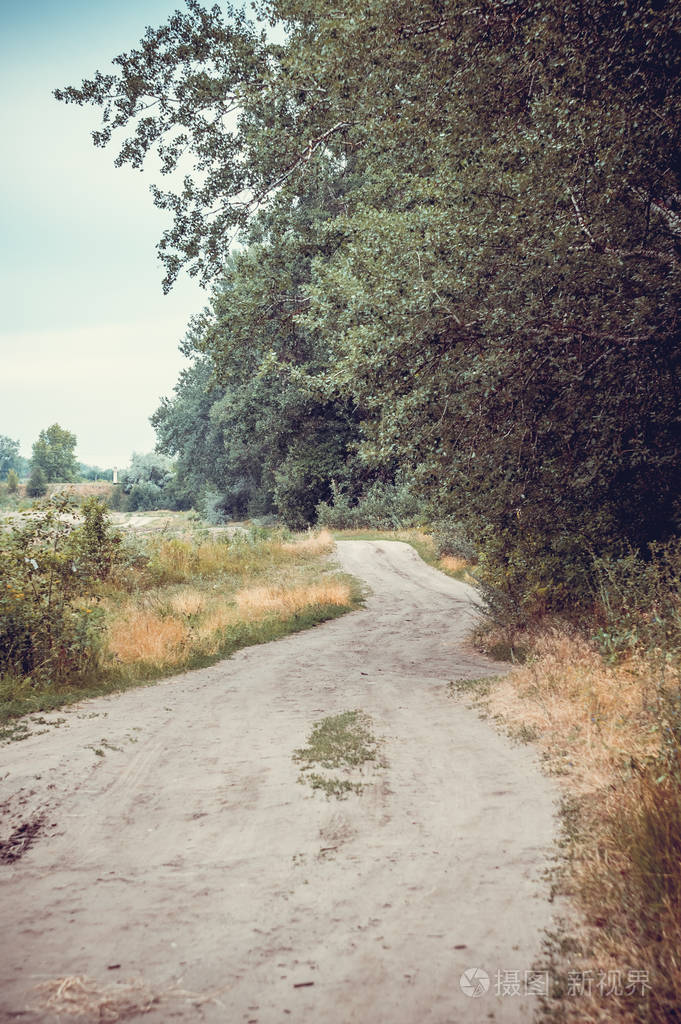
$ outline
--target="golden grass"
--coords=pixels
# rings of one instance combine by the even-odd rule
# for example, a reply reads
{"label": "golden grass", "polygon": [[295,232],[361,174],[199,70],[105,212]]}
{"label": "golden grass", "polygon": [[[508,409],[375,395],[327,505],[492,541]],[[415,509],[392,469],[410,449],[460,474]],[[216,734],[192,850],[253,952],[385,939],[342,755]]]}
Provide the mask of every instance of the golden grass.
{"label": "golden grass", "polygon": [[56,494],[66,494],[78,498],[85,498],[93,496],[102,497],[107,497],[112,493],[114,485],[108,481],[83,481],[76,483],[67,483],[61,482],[49,483],[47,486],[47,495],[51,497]]}
{"label": "golden grass", "polygon": [[[672,768],[667,773],[660,751],[674,750],[663,739],[666,730],[659,660],[637,656],[617,665],[606,664],[592,644],[566,628],[556,628],[530,639],[531,659],[498,681],[483,699],[485,710],[504,723],[512,734],[536,736],[549,769],[559,777],[575,814],[562,888],[575,899],[581,916],[570,937],[579,950],[568,964],[558,961],[557,971],[592,971],[596,980],[603,971],[647,970],[651,992],[641,1008],[625,995],[604,997],[594,984],[591,994],[564,1000],[553,1014],[565,1024],[589,1022],[662,1024],[681,1002],[681,791]],[[667,665],[664,683],[667,691],[679,693],[680,675]]]}
{"label": "golden grass", "polygon": [[295,535],[293,541],[281,543],[281,549],[288,554],[311,556],[315,557],[332,552],[334,541],[331,532],[327,529],[323,529],[317,532],[310,531],[304,534]]}
{"label": "golden grass", "polygon": [[633,756],[641,762],[657,749],[655,734],[640,728],[644,720],[649,720],[654,687],[649,668],[641,658],[614,667],[605,664],[597,651],[583,638],[560,629],[555,629],[534,639],[532,658],[499,681],[488,697],[489,711],[513,726],[527,726],[539,734],[541,744],[555,772],[569,771],[572,787],[584,793],[606,785],[625,760]]}
{"label": "golden grass", "polygon": [[57,691],[35,693],[20,679],[0,679],[0,715],[11,718],[32,710],[55,707],[86,695],[123,688],[190,667],[198,667],[248,645],[267,642],[349,611],[360,602],[359,592],[331,571],[325,557],[334,542],[329,531],[297,535],[255,529],[210,537],[205,530],[168,536],[167,532],[126,541],[124,562],[100,588],[97,599],[98,615],[92,619],[101,629],[87,679],[71,679]]}
{"label": "golden grass", "polygon": [[177,614],[188,618],[200,615],[206,609],[206,594],[195,588],[187,586],[170,597],[169,604],[173,612]]}
{"label": "golden grass", "polygon": [[117,1022],[148,1013],[159,1001],[157,996],[150,992],[139,979],[105,985],[84,976],[71,976],[42,982],[36,988],[36,1000],[32,1008],[34,1011],[94,1021]]}
{"label": "golden grass", "polygon": [[177,665],[186,651],[189,636],[187,626],[177,618],[169,616],[162,617],[151,611],[133,609],[109,622],[108,637],[108,646],[111,653],[118,662],[124,665],[139,663],[153,664],[163,667]]}
{"label": "golden grass", "polygon": [[353,600],[348,583],[328,574],[319,560],[333,548],[333,538],[327,530],[284,539],[278,534],[263,537],[195,538],[190,535],[153,538],[148,545],[151,561],[151,575],[158,585],[134,592],[121,601],[121,595],[110,595],[103,604],[108,618],[108,651],[115,664],[129,668],[137,665],[162,670],[186,666],[194,656],[217,656],[225,649],[226,633],[238,634],[253,623],[264,623],[267,619],[286,620],[321,608],[352,607]]}
{"label": "golden grass", "polygon": [[172,537],[156,537],[149,540],[150,563],[152,572],[159,581],[187,582],[197,577],[213,577],[223,573],[248,574],[293,562],[311,561],[331,552],[334,541],[329,531],[323,530],[316,533],[311,531],[296,535],[289,541],[276,534],[266,538],[254,541],[242,533],[214,538],[197,540],[189,534]]}
{"label": "golden grass", "polygon": [[438,562],[439,566],[449,572],[455,573],[460,572],[470,566],[470,563],[464,559],[448,555],[444,555],[440,557]]}
{"label": "golden grass", "polygon": [[287,616],[296,614],[309,607],[331,605],[340,606],[349,605],[351,598],[350,589],[347,583],[330,580],[316,584],[310,584],[291,587],[281,587],[261,586],[244,589],[236,594],[236,606],[241,617],[252,620],[271,615]]}

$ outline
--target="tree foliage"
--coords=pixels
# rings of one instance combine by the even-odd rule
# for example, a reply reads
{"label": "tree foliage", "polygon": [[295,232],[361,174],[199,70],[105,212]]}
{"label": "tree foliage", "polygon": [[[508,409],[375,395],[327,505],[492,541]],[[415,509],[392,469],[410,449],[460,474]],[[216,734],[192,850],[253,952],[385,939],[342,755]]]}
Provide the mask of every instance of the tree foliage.
{"label": "tree foliage", "polygon": [[[681,487],[681,347],[679,343],[681,274],[681,8],[663,0],[572,0],[556,6],[544,0],[425,1],[350,0],[340,8],[310,0],[265,0],[260,15],[285,27],[285,42],[277,43],[226,5],[207,10],[193,0],[158,30],[149,30],[139,49],[117,59],[118,72],[59,92],[64,100],[103,106],[102,145],[127,130],[117,161],[139,166],[156,147],[168,173],[189,159],[195,165],[178,194],[156,191],[156,203],[174,213],[174,222],[160,243],[169,285],[183,265],[206,280],[222,277],[212,320],[203,324],[198,345],[225,380],[246,382],[252,439],[258,418],[280,395],[296,432],[320,415],[335,435],[338,410],[351,410],[366,471],[385,475],[400,466],[443,515],[454,516],[486,551],[488,577],[526,603],[564,604],[583,593],[583,578],[593,556],[629,543],[641,549],[678,531]],[[268,466],[285,502],[297,501],[295,480],[313,480],[312,444],[280,446]],[[234,232],[240,228],[246,249],[228,259]],[[258,389],[269,379],[281,382],[264,400]],[[230,391],[225,409],[240,408]]]}
{"label": "tree foliage", "polygon": [[79,510],[67,496],[60,495],[36,504],[19,522],[0,532],[0,671],[28,675],[38,683],[45,680],[56,683],[82,675],[92,667],[96,659],[103,622],[97,604],[97,585],[109,576],[119,558],[121,536],[111,529],[104,504],[96,498],[87,499]]}
{"label": "tree foliage", "polygon": [[9,437],[4,435],[0,435],[0,480],[6,479],[10,471],[18,471],[20,467],[19,442],[14,440]]}
{"label": "tree foliage", "polygon": [[75,451],[77,440],[74,434],[55,423],[48,428],[41,431],[32,449],[31,467],[34,471],[38,467],[44,472],[48,482],[60,481],[69,482],[76,479],[78,472],[78,468],[75,457]]}
{"label": "tree foliage", "polygon": [[28,497],[41,497],[45,495],[47,491],[47,484],[48,482],[46,474],[41,465],[35,465],[32,470],[26,485],[26,493]]}
{"label": "tree foliage", "polygon": [[159,509],[175,509],[189,507],[178,484],[174,464],[166,456],[156,453],[133,453],[129,467],[122,471],[112,499],[110,503],[113,508],[129,511],[145,511]]}

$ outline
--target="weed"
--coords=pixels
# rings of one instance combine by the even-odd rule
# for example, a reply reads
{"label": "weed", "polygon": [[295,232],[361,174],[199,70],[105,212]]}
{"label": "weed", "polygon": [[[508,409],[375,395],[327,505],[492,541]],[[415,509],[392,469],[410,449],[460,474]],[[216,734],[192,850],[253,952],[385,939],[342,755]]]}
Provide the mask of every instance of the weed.
{"label": "weed", "polygon": [[478,701],[484,699],[490,694],[494,678],[486,677],[469,679],[469,678],[454,680],[450,681],[447,685],[447,692],[450,697],[456,697],[469,696]]}
{"label": "weed", "polygon": [[334,797],[341,800],[351,792],[359,794],[363,791],[363,783],[335,777],[325,777],[317,773],[312,772],[305,776],[305,781],[309,783],[313,790],[320,790],[324,792],[328,798]]}
{"label": "weed", "polygon": [[[363,782],[348,777],[352,770],[360,769],[370,763],[378,765],[379,743],[372,731],[371,718],[359,709],[324,718],[313,726],[307,746],[294,751],[293,760],[302,765],[298,781],[307,783],[315,790],[322,790],[329,797],[343,798],[351,792],[362,793]],[[345,771],[345,777],[332,776],[313,771],[314,767]]]}
{"label": "weed", "polygon": [[523,724],[515,727],[511,727],[506,731],[509,738],[515,742],[521,744],[528,744],[534,742],[539,738],[540,734],[539,730],[534,726]]}
{"label": "weed", "polygon": [[29,738],[31,734],[27,721],[19,721],[7,727],[0,728],[0,742],[20,741]]}
{"label": "weed", "polygon": [[324,718],[314,725],[308,741],[308,746],[294,751],[294,760],[315,763],[325,768],[348,767],[356,767],[368,761],[376,761],[378,744],[371,731],[371,719],[359,709]]}

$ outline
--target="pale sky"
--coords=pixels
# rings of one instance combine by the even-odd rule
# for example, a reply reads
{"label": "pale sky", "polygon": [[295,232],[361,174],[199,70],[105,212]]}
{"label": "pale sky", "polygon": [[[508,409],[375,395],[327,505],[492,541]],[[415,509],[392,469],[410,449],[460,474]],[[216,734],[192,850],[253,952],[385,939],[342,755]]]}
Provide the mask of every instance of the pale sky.
{"label": "pale sky", "polygon": [[19,441],[26,457],[40,431],[55,422],[77,434],[77,459],[103,467],[127,466],[132,451],[151,452],[156,439],[148,420],[162,396],[170,394],[184,361],[178,350],[190,316],[203,308],[208,294],[185,275],[168,296],[162,296],[162,270],[154,247],[169,219],[154,207],[148,190],[154,174],[113,168],[115,149],[94,149],[89,133],[99,126],[98,110],[60,104],[50,95],[54,88],[80,82],[97,70],[108,71],[110,58],[137,45],[147,25],[159,26],[173,10],[184,7],[183,0],[0,0],[0,126],[3,154],[0,171],[0,433]]}

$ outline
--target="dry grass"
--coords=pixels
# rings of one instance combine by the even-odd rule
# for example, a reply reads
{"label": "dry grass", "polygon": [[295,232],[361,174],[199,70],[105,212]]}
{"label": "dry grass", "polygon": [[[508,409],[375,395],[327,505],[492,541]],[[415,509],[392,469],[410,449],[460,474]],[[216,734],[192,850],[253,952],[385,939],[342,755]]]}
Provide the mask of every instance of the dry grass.
{"label": "dry grass", "polygon": [[0,719],[6,721],[34,711],[50,710],[79,699],[128,688],[177,671],[201,667],[249,645],[268,642],[335,617],[360,605],[360,591],[335,571],[326,557],[334,543],[328,531],[291,536],[288,532],[262,529],[222,531],[212,536],[206,529],[187,533],[187,516],[173,520],[182,526],[178,535],[129,533],[121,549],[121,563],[99,587],[95,600],[98,614],[88,621],[95,625],[92,656],[87,675],[66,679],[57,686],[51,680],[38,690],[21,676],[0,678]]}
{"label": "dry grass", "polygon": [[490,711],[512,726],[526,726],[538,734],[551,768],[557,774],[569,774],[572,789],[583,793],[607,786],[616,772],[633,757],[640,763],[657,750],[656,734],[640,726],[654,724],[650,712],[654,702],[655,687],[649,667],[642,658],[617,666],[606,665],[596,650],[580,636],[562,629],[554,629],[535,638],[532,645],[532,657],[497,684],[488,698]]}
{"label": "dry grass", "polygon": [[340,581],[329,580],[318,584],[309,584],[291,587],[270,587],[264,586],[245,589],[236,594],[236,606],[241,617],[252,619],[258,619],[271,615],[284,616],[295,615],[309,606],[346,606],[352,601],[348,584]]}
{"label": "dry grass", "polygon": [[90,978],[78,976],[70,976],[41,983],[36,989],[37,998],[33,1009],[37,1012],[101,1022],[117,1022],[148,1013],[160,1001],[138,980],[103,985]]}
{"label": "dry grass", "polygon": [[450,573],[460,573],[470,567],[470,563],[464,559],[448,555],[444,555],[439,558],[438,566]]}
{"label": "dry grass", "polygon": [[318,532],[311,532],[296,535],[293,541],[281,543],[282,551],[296,556],[305,555],[315,557],[330,553],[334,545],[334,540],[330,530],[323,529]]}
{"label": "dry grass", "polygon": [[58,482],[47,484],[47,495],[50,497],[56,494],[65,493],[76,498],[85,498],[94,496],[107,498],[111,493],[114,485],[108,481],[83,481],[76,483],[68,483]]}
{"label": "dry grass", "polygon": [[170,1016],[176,1016],[178,1004],[190,1006],[201,1015],[201,1007],[210,1003],[225,1009],[220,997],[232,986],[224,985],[213,991],[204,993],[186,990],[176,985],[154,993],[138,978],[106,984],[85,976],[68,976],[47,981],[35,986],[36,996],[31,1010],[42,1015],[47,1014],[93,1022],[115,1022],[134,1019],[165,1006]]}
{"label": "dry grass", "polygon": [[197,589],[188,586],[183,588],[172,596],[169,601],[172,611],[178,615],[189,618],[195,617],[201,614],[206,609],[206,594]]}
{"label": "dry grass", "polygon": [[290,540],[276,534],[256,540],[242,533],[196,541],[190,533],[172,538],[156,537],[149,540],[152,572],[160,582],[185,582],[196,577],[213,577],[223,573],[246,574],[298,562],[314,560],[332,551],[334,541],[331,534],[325,530],[318,533],[310,532],[296,535]]}
{"label": "dry grass", "polygon": [[138,663],[153,664],[163,667],[169,667],[181,663],[187,651],[189,632],[186,625],[180,620],[174,617],[162,617],[150,611],[138,610],[133,606],[112,621],[109,626],[108,637],[108,647],[115,660],[122,665],[130,665]]}
{"label": "dry grass", "polygon": [[[637,655],[618,665],[605,664],[595,647],[564,626],[529,639],[531,658],[495,684],[483,698],[485,710],[505,724],[512,735],[537,738],[549,769],[561,778],[571,813],[566,821],[567,856],[561,888],[575,899],[581,917],[569,939],[580,952],[558,959],[555,969],[565,977],[568,971],[593,972],[592,993],[563,999],[547,1015],[566,1024],[644,1022],[651,1024],[680,1020],[681,984],[681,789],[674,765],[673,720],[664,709],[669,694],[680,694],[681,677],[668,665],[661,677],[661,659]],[[595,982],[604,973],[620,971],[625,981],[629,970],[646,971],[650,990],[645,1000],[629,993],[603,995]]]}
{"label": "dry grass", "polygon": [[[306,615],[319,622],[329,610],[354,606],[349,583],[330,572],[322,560],[334,544],[328,530],[284,539],[279,535],[250,538],[241,537],[196,540],[190,536],[153,539],[149,545],[156,585],[127,594],[111,594],[104,603],[108,624],[107,641],[108,665],[125,670],[161,671],[185,667],[198,657],[219,657],[234,639],[249,632],[256,643],[258,624],[293,622]],[[270,638],[264,631],[261,639]]]}
{"label": "dry grass", "polygon": [[350,607],[352,603],[350,588],[346,582],[331,578],[319,582],[249,587],[233,593],[200,592],[196,587],[164,595],[162,590],[132,599],[109,618],[108,649],[116,663],[123,666],[143,665],[163,668],[180,667],[188,663],[195,654],[219,654],[226,632],[273,617],[280,620],[291,619],[306,611],[331,607]]}

